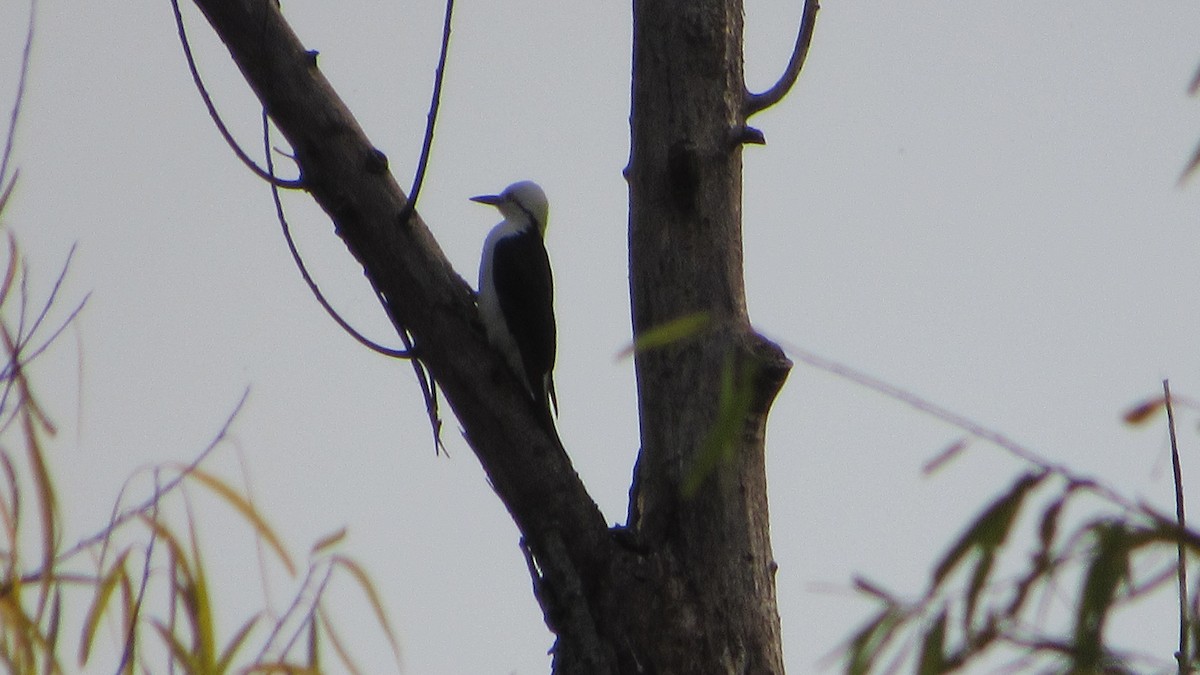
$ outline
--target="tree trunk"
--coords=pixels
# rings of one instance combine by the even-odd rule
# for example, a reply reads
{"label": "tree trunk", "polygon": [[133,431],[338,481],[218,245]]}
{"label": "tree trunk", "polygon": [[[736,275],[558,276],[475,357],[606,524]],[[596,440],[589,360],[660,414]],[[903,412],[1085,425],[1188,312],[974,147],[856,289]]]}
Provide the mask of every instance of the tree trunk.
{"label": "tree trunk", "polygon": [[[669,347],[639,352],[636,357],[642,444],[631,501],[629,524],[642,545],[668,559],[675,576],[668,585],[680,594],[670,601],[689,613],[676,643],[673,672],[781,673],[783,669],[769,528],[764,457],[764,434],[767,412],[791,365],[779,349],[751,331],[744,294],[741,223],[742,142],[745,137],[741,0],[635,0],[632,112],[632,152],[629,170],[631,297],[635,335],[689,313],[705,312],[710,322],[708,331]],[[689,499],[680,497],[683,484],[701,465],[699,456],[715,432],[723,373],[746,377],[754,393],[728,456]]]}
{"label": "tree trunk", "polygon": [[[405,197],[387,170],[387,159],[374,148],[285,22],[274,0],[195,0],[292,148],[306,189],[330,216],[337,232],[386,300],[386,311],[412,335],[418,355],[445,395],[495,490],[523,534],[536,596],[557,639],[554,656],[555,673],[782,673],[782,661],[766,498],[764,437],[766,414],[791,365],[778,348],[751,331],[741,275],[741,143],[752,137],[744,125],[747,102],[741,63],[742,10],[740,0],[635,0],[632,150],[629,168],[631,291],[635,334],[695,311],[710,318],[707,331],[636,356],[642,439],[627,527],[609,531],[552,430],[546,428],[502,359],[487,343],[467,286],[450,265],[420,218],[404,219]],[[681,492],[730,410],[737,411],[724,457],[688,499]],[[730,381],[747,394],[742,408],[729,406]]]}

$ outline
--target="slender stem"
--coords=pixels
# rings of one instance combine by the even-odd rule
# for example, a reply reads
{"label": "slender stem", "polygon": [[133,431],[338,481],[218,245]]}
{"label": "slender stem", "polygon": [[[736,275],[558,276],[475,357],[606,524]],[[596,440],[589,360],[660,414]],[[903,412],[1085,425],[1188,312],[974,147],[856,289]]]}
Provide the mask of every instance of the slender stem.
{"label": "slender stem", "polygon": [[10,117],[4,148],[0,155],[0,193],[0,209],[6,201],[13,185],[11,181],[5,188],[5,183],[8,176],[8,168],[12,153],[15,140],[15,132],[20,117],[31,59],[32,48],[35,32],[37,0],[30,0],[29,16],[16,95]]}
{"label": "slender stem", "polygon": [[436,70],[421,153],[408,198],[400,217],[400,223],[407,223],[415,210],[420,191],[423,184],[425,172],[428,164],[440,102],[451,31],[454,0],[447,0],[444,16],[443,31],[438,64]]}
{"label": "slender stem", "polygon": [[178,33],[187,64],[195,85],[203,101],[210,116],[224,140],[243,164],[259,177],[278,187],[289,189],[299,189],[304,187],[302,179],[288,180],[279,178],[261,167],[243,150],[224,123],[203,83],[192,53],[178,2],[178,0],[171,0]]}
{"label": "slender stem", "polygon": [[745,114],[748,117],[777,103],[785,97],[795,84],[805,61],[812,39],[816,16],[819,6],[818,0],[806,0],[805,6],[801,19],[801,23],[794,48],[784,72],[780,78],[770,89],[758,94],[747,93],[744,106]]}
{"label": "slender stem", "polygon": [[[360,343],[376,352],[387,356],[399,358],[408,358],[411,354],[407,351],[390,348],[374,342],[352,327],[331,305],[322,293],[306,267],[292,237],[289,225],[284,212],[278,186],[272,179],[270,182],[276,214],[284,235],[287,246],[302,277],[317,301],[338,326]],[[271,154],[269,117],[265,109],[262,114],[264,147],[268,174],[273,178],[275,169]]]}
{"label": "slender stem", "polygon": [[[1178,543],[1177,573],[1179,592],[1179,650],[1177,655],[1179,675],[1189,672],[1190,657],[1188,651],[1188,630],[1189,624],[1187,594],[1186,561],[1186,549],[1182,537]],[[1181,533],[1185,530],[1186,526],[1180,459],[1171,397],[1168,380],[1163,379],[1164,403],[1167,415],[1174,478],[1177,524]]]}

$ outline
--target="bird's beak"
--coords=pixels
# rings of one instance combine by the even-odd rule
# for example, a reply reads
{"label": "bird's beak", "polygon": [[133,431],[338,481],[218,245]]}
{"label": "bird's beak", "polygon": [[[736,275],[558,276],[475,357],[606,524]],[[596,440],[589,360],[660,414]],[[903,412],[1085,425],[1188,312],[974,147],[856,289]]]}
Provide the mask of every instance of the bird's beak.
{"label": "bird's beak", "polygon": [[469,199],[474,202],[496,206],[503,202],[502,196],[498,195],[483,195],[479,196],[474,196]]}

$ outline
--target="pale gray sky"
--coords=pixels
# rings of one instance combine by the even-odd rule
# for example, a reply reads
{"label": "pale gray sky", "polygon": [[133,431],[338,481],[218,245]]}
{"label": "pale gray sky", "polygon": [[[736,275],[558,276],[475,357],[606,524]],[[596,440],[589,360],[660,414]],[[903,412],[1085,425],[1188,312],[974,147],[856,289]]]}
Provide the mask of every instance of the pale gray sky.
{"label": "pale gray sky", "polygon": [[[805,72],[790,99],[755,119],[769,145],[746,150],[745,239],[749,307],[762,332],[873,374],[986,424],[1137,497],[1169,505],[1163,429],[1127,430],[1119,414],[1170,376],[1178,393],[1200,395],[1200,185],[1175,182],[1200,137],[1200,102],[1185,91],[1200,62],[1200,3],[1124,4],[826,0]],[[248,471],[255,499],[300,558],[314,540],[346,525],[345,551],[373,573],[399,632],[407,673],[545,673],[549,645],[510,520],[449,419],[449,459],[435,457],[410,366],[367,352],[335,327],[312,300],[287,255],[266,188],[241,167],[214,131],[189,80],[165,0],[106,3],[42,0],[33,68],[16,158],[23,178],[5,221],[19,237],[43,294],[73,241],[79,246],[65,297],[93,296],[75,331],[39,364],[35,382],[62,432],[52,451],[71,537],[99,528],[127,476],[152,462],[186,461],[207,444],[247,385],[251,398],[212,467],[230,478]],[[465,199],[527,177],[541,182],[552,200],[549,244],[558,286],[560,429],[580,473],[611,521],[621,521],[637,442],[632,367],[614,356],[629,339],[623,168],[628,152],[629,3],[459,3],[442,114],[420,210],[459,271],[474,283],[479,247],[496,214]],[[931,563],[977,507],[1006,485],[1019,465],[982,443],[934,478],[922,478],[919,466],[962,434],[875,393],[798,364],[773,411],[768,445],[773,532],[787,663],[791,673],[808,673],[866,617],[869,606],[846,590],[857,573],[914,594],[923,589]],[[292,0],[284,11],[405,185],[418,149],[440,29],[440,3],[332,3]],[[394,344],[380,310],[327,220],[302,194],[287,198],[294,231],[315,277],[345,316],[370,335]],[[194,8],[184,7],[200,62],[225,118],[248,149],[258,148],[258,111],[239,75]],[[768,87],[788,58],[801,2],[748,1],[747,70],[752,89]],[[228,588],[222,624],[231,632],[256,605],[254,553],[242,543],[208,559]],[[0,14],[0,102],[13,100],[25,3],[10,0]],[[1133,645],[1169,660],[1176,636],[1168,597],[1158,630],[1130,627]],[[390,656],[375,632],[352,637],[370,672],[385,672]],[[202,532],[212,545],[230,536],[228,514],[202,499]],[[1196,416],[1184,415],[1185,474],[1196,475]],[[347,584],[342,616],[367,608]],[[289,596],[279,576],[271,584],[277,607]]]}

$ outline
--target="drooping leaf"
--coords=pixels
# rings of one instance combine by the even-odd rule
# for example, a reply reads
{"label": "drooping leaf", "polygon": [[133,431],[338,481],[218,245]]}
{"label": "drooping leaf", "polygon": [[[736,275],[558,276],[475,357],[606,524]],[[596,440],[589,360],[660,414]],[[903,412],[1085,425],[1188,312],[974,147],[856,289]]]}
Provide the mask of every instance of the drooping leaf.
{"label": "drooping leaf", "polygon": [[988,577],[993,567],[995,559],[994,549],[984,548],[981,552],[972,573],[967,587],[966,608],[963,618],[963,629],[966,634],[971,634],[975,611],[979,604],[979,599],[987,583]]}
{"label": "drooping leaf", "polygon": [[216,663],[215,673],[220,674],[228,672],[234,658],[249,635],[251,631],[257,624],[262,615],[260,614],[255,614],[243,624],[229,641],[224,649],[219,656]]}
{"label": "drooping leaf", "polygon": [[1182,184],[1185,181],[1200,168],[1200,145],[1197,146],[1190,160],[1181,174],[1178,182]]}
{"label": "drooping leaf", "polygon": [[679,342],[697,335],[710,325],[709,313],[701,311],[683,316],[642,331],[629,346],[621,350],[617,355],[618,359],[627,358],[635,353],[662,347]]}
{"label": "drooping leaf", "polygon": [[340,637],[326,616],[324,611],[318,605],[317,610],[317,616],[320,617],[324,629],[324,633],[329,637],[329,642],[332,646],[340,661],[347,671],[353,675],[360,675],[361,671],[354,662],[349,651]]}
{"label": "drooping leaf", "polygon": [[846,670],[847,675],[865,675],[870,672],[878,657],[892,638],[897,628],[903,623],[904,615],[897,606],[889,605],[884,608],[870,621],[854,635],[850,642]]}
{"label": "drooping leaf", "polygon": [[1057,533],[1059,520],[1067,497],[1065,494],[1064,496],[1056,500],[1045,509],[1040,520],[1039,531],[1039,541],[1043,552],[1048,553],[1053,545],[1054,539]]}
{"label": "drooping leaf", "polygon": [[48,674],[62,672],[56,667],[57,656],[57,648],[61,625],[62,597],[62,584],[56,581],[54,585],[53,597],[50,607],[50,613],[47,620],[46,640],[47,644],[44,656],[47,660],[42,672]]}
{"label": "drooping leaf", "polygon": [[349,572],[354,578],[359,587],[367,597],[375,615],[378,623],[388,640],[397,664],[401,664],[401,654],[398,640],[389,620],[383,602],[369,576],[366,572],[358,563],[351,559],[343,556],[334,556],[333,562],[336,566]]}
{"label": "drooping leaf", "polygon": [[1133,425],[1141,424],[1147,421],[1154,413],[1163,408],[1165,401],[1162,396],[1158,396],[1140,402],[1127,410],[1123,415],[1123,419],[1126,424]]}
{"label": "drooping leaf", "polygon": [[1104,653],[1103,632],[1108,615],[1115,603],[1118,589],[1122,581],[1128,577],[1130,547],[1125,524],[1117,522],[1100,522],[1091,527],[1096,539],[1081,590],[1075,628],[1075,642],[1073,652],[1075,666],[1089,673],[1100,666]]}
{"label": "drooping leaf", "polygon": [[731,350],[723,363],[719,385],[716,418],[696,455],[692,465],[684,477],[681,493],[686,500],[694,496],[702,483],[718,469],[721,464],[731,460],[753,403],[754,383],[758,375],[759,363],[750,357],[739,357]]}
{"label": "drooping leaf", "polygon": [[201,551],[196,530],[196,519],[192,515],[188,504],[189,516],[187,520],[194,572],[188,594],[193,612],[191,618],[196,637],[195,651],[206,672],[213,672],[216,661],[217,643],[214,610],[212,606],[204,563],[201,558]]}
{"label": "drooping leaf", "polygon": [[921,675],[936,675],[946,671],[945,644],[947,617],[945,609],[934,619],[932,624],[926,632],[922,642],[922,649],[917,671]]}
{"label": "drooping leaf", "polygon": [[159,634],[162,640],[167,646],[172,658],[186,673],[198,673],[205,672],[193,652],[179,641],[167,625],[155,620],[152,624]]}
{"label": "drooping leaf", "polygon": [[315,672],[320,672],[320,639],[319,625],[316,617],[314,617],[308,624],[308,666]]}
{"label": "drooping leaf", "polygon": [[1040,484],[1047,474],[1043,473],[1029,473],[1018,478],[1009,491],[1002,495],[989,505],[954,544],[936,567],[933,576],[933,587],[938,587],[965,556],[975,549],[986,550],[993,550],[1001,545],[1006,539],[1024,500],[1031,490]]}
{"label": "drooping leaf", "polygon": [[172,569],[176,568],[185,577],[190,579],[192,575],[184,550],[176,535],[160,521],[140,513],[138,517],[152,532],[154,537],[163,541],[167,544]]}
{"label": "drooping leaf", "polygon": [[310,552],[315,555],[323,552],[344,540],[347,534],[347,528],[344,527],[318,540],[311,548]]}
{"label": "drooping leaf", "polygon": [[130,550],[126,549],[120,553],[108,572],[95,587],[95,595],[92,603],[89,607],[84,622],[79,653],[79,661],[81,665],[86,665],[100,620],[107,609],[109,600],[122,578],[126,576],[125,565]]}
{"label": "drooping leaf", "polygon": [[189,476],[195,479],[218,496],[241,514],[243,518],[253,526],[256,532],[269,546],[292,576],[296,574],[295,567],[278,536],[254,507],[251,503],[222,480],[211,474],[196,468],[192,468]]}

